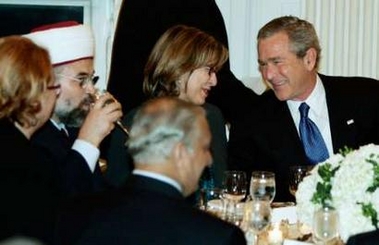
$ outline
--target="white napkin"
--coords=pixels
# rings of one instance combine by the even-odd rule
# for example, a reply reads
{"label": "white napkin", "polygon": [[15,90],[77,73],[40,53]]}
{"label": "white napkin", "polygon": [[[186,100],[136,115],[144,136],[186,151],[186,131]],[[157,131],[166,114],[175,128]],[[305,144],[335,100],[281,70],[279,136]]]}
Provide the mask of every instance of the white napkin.
{"label": "white napkin", "polygon": [[280,221],[284,220],[288,220],[290,224],[293,224],[297,222],[296,206],[288,206],[290,207],[285,207],[273,208],[272,211],[272,223],[280,222]]}

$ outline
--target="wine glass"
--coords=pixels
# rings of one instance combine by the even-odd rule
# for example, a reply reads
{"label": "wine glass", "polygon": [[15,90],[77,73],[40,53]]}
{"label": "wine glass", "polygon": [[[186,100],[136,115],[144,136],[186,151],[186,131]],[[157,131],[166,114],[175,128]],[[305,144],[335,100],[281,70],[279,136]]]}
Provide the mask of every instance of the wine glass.
{"label": "wine glass", "polygon": [[[105,90],[100,89],[96,89],[95,93],[93,94],[93,98],[95,101],[97,100],[106,93],[109,93]],[[125,125],[123,124],[121,120],[118,120],[115,122],[118,127],[127,135],[125,136],[129,136],[129,131]],[[105,106],[110,103],[114,102],[114,100],[108,100],[104,103],[104,107]]]}
{"label": "wine glass", "polygon": [[267,200],[271,203],[273,200],[275,196],[276,192],[276,188],[275,175],[273,172],[265,171],[253,171],[252,174],[250,184],[250,194],[253,200]]}
{"label": "wine glass", "polygon": [[291,194],[295,197],[296,197],[296,192],[298,188],[299,183],[302,181],[305,176],[309,175],[310,171],[312,170],[313,166],[306,166],[296,165],[294,166],[290,166],[289,173],[289,190]]}
{"label": "wine glass", "polygon": [[323,207],[316,211],[315,212],[313,218],[313,238],[316,244],[320,244],[320,243],[324,245],[328,243],[328,242],[337,238],[338,238],[339,234],[338,230],[339,228],[339,218],[337,210],[331,207]]}
{"label": "wine glass", "polygon": [[253,243],[254,245],[258,244],[259,236],[262,232],[266,230],[269,226],[271,222],[271,205],[268,199],[264,200],[256,199],[245,203],[244,225],[246,230],[247,238],[250,238],[253,234]]}
{"label": "wine glass", "polygon": [[238,171],[233,170],[233,171],[224,171],[223,188],[223,196],[226,203],[226,219],[231,222],[236,224],[238,222],[237,215],[237,211],[236,207],[238,202],[242,201],[245,198],[247,189],[246,173],[242,171]]}

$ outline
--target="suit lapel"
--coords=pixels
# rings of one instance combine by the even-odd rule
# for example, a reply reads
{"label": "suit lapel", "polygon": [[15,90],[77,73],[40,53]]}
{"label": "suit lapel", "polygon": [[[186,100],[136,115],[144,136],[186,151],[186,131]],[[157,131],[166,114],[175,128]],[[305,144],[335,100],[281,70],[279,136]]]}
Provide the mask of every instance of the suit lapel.
{"label": "suit lapel", "polygon": [[[254,145],[257,149],[252,149],[255,168],[260,169],[270,169],[287,174],[289,165],[299,164],[297,165],[307,164],[307,162],[303,148],[297,131],[297,127],[294,123],[286,102],[284,102],[277,100],[273,91],[267,91],[261,98],[260,102],[262,105],[257,112],[254,113],[255,117],[254,120],[250,120],[255,124],[249,126],[253,129],[251,135],[255,141]],[[253,153],[257,151],[257,155]]]}
{"label": "suit lapel", "polygon": [[267,140],[270,142],[269,148],[277,159],[284,159],[290,156],[303,156],[304,154],[300,139],[297,132],[297,127],[294,123],[286,102],[275,100],[275,103],[270,109],[266,123],[268,124],[266,129],[272,132],[265,134],[272,138]]}

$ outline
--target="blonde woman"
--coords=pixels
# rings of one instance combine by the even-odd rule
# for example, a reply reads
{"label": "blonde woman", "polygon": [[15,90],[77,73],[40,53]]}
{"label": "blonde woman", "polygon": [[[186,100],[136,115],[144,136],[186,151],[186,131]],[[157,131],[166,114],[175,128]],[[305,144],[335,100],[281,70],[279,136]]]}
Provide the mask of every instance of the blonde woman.
{"label": "blonde woman", "polygon": [[0,192],[2,196],[0,207],[0,240],[17,235],[36,238],[49,244],[52,229],[54,208],[54,191],[50,188],[52,180],[49,170],[36,160],[35,152],[30,143],[31,136],[50,118],[60,87],[55,82],[49,55],[47,51],[26,38],[18,36],[8,36],[0,39],[0,145],[1,152],[0,171]]}
{"label": "blonde woman", "polygon": [[[227,158],[226,151],[227,143],[225,129],[225,122],[222,113],[216,106],[206,103],[206,99],[211,91],[217,84],[217,72],[221,68],[228,58],[228,51],[226,47],[209,34],[197,28],[184,25],[175,25],[167,30],[157,41],[151,52],[146,64],[144,71],[143,91],[147,98],[152,98],[164,96],[173,96],[200,106],[204,107],[212,135],[211,148],[213,163],[211,167],[206,169],[204,173],[200,184],[204,187],[216,185],[221,185],[222,174],[226,167],[226,162]],[[108,168],[107,175],[110,181],[121,183],[125,180],[133,167],[129,156],[124,145],[126,139],[121,131],[115,130],[110,143],[110,150],[108,154]],[[125,125],[130,125],[134,114],[134,110],[124,118]]]}

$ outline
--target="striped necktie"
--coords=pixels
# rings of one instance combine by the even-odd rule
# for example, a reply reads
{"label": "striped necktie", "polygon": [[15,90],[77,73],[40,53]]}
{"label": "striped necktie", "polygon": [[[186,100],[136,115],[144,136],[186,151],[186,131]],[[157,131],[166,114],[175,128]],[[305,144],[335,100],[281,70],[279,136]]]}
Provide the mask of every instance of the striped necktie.
{"label": "striped necktie", "polygon": [[308,113],[310,108],[304,101],[300,106],[299,109],[301,117],[299,126],[300,136],[306,155],[308,159],[312,164],[316,164],[325,160],[329,157],[329,154],[325,143],[319,130],[314,122],[308,117]]}

